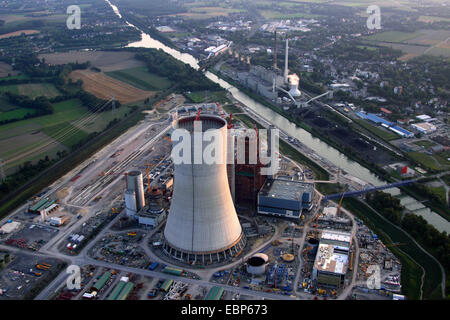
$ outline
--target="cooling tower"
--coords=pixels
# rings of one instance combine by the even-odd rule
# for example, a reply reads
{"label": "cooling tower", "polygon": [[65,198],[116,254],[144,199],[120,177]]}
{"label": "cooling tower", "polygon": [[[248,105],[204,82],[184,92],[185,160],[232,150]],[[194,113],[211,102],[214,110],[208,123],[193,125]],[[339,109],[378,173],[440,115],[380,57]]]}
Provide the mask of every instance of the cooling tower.
{"label": "cooling tower", "polygon": [[[222,143],[213,142],[203,142],[199,150],[203,152],[206,148],[212,144],[220,147],[218,163],[206,164],[204,160],[200,163],[194,159],[194,123],[195,117],[187,117],[181,118],[174,124],[175,128],[185,129],[190,133],[191,149],[190,161],[179,163],[175,162],[173,196],[167,221],[164,232],[165,243],[164,251],[174,258],[189,263],[217,263],[232,257],[242,250],[245,244],[245,238],[234,207],[229,187],[226,168],[227,124],[221,117],[210,115],[201,115],[196,124],[201,122],[203,134],[205,131],[218,133],[222,138]],[[177,142],[173,139],[174,148],[184,141]]]}

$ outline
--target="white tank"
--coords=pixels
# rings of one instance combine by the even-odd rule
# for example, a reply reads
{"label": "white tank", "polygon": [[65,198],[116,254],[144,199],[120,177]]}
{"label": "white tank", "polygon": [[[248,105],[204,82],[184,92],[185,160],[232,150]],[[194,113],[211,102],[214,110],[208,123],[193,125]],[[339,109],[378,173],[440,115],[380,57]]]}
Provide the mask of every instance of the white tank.
{"label": "white tank", "polygon": [[298,84],[296,83],[292,84],[290,84],[290,88],[289,93],[294,97],[299,97],[301,96],[301,92],[298,89]]}
{"label": "white tank", "polygon": [[134,191],[132,190],[129,190],[125,191],[125,198],[126,212],[128,216],[133,216],[135,215],[137,211],[136,202],[136,195]]}
{"label": "white tank", "polygon": [[[232,199],[228,182],[226,166],[227,126],[225,120],[217,116],[204,114],[200,116],[203,132],[209,129],[219,133],[222,138],[220,163],[208,164],[204,163],[198,164],[175,163],[173,196],[166,225],[164,232],[166,253],[180,260],[191,263],[197,261],[209,263],[219,262],[234,255],[242,249],[245,241]],[[195,116],[180,118],[176,124],[176,128],[184,128],[190,133],[191,141],[191,151],[194,147],[193,133]],[[204,142],[201,151],[216,142]],[[175,147],[184,140],[176,141],[172,137]],[[194,152],[191,152],[191,163],[194,163]]]}
{"label": "white tank", "polygon": [[135,192],[136,205],[136,209],[138,210],[142,209],[145,205],[144,191],[143,182],[143,177],[141,172],[136,170],[137,171],[132,171],[128,173],[127,177],[128,189]]}
{"label": "white tank", "polygon": [[257,253],[252,256],[247,262],[247,272],[251,274],[258,275],[264,274],[265,272],[266,266],[269,259],[267,255],[263,253]]}

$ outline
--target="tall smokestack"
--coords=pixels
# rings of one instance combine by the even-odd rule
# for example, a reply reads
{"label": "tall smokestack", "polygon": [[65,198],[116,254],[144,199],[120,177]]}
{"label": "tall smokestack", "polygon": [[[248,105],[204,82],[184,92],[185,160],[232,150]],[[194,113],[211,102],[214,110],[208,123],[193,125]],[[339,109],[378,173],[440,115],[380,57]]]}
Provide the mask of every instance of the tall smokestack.
{"label": "tall smokestack", "polygon": [[277,32],[275,29],[275,37],[274,52],[274,69],[277,69]]}
{"label": "tall smokestack", "polygon": [[286,43],[285,56],[285,62],[284,75],[284,79],[285,83],[288,83],[288,39],[286,39]]}

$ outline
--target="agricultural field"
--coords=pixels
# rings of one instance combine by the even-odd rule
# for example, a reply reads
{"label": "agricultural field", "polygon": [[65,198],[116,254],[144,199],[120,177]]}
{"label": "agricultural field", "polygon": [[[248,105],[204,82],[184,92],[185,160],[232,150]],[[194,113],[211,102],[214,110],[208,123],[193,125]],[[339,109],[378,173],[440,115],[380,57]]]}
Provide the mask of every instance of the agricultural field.
{"label": "agricultural field", "polygon": [[436,145],[437,144],[433,142],[428,140],[418,140],[420,141],[415,141],[414,144],[425,148],[426,149],[432,147]]}
{"label": "agricultural field", "polygon": [[7,98],[0,94],[0,113],[3,112],[11,111],[18,108],[18,106],[11,104]]}
{"label": "agricultural field", "polygon": [[303,18],[307,19],[316,18],[320,17],[320,15],[305,13],[283,13],[275,11],[269,10],[259,10],[259,12],[264,18],[269,20],[276,19],[288,19]]}
{"label": "agricultural field", "polygon": [[115,71],[111,72],[107,72],[106,75],[116,79],[123,82],[127,83],[139,89],[144,90],[163,90],[167,89],[171,86],[171,82],[167,79],[154,74],[148,72],[146,67],[139,67],[128,69]]}
{"label": "agricultural field", "polygon": [[30,21],[43,20],[51,22],[62,22],[66,21],[67,17],[67,15],[61,14],[51,14],[44,16],[45,15],[39,16],[27,16],[23,14],[0,14],[0,20],[4,20],[5,22],[5,27],[8,27],[18,25],[22,23]]}
{"label": "agricultural field", "polygon": [[52,53],[39,55],[39,60],[44,58],[47,63],[55,65],[59,65],[77,61],[80,63],[90,62],[92,66],[100,69],[104,72],[110,72],[120,70],[140,67],[145,66],[144,62],[135,59],[135,53],[123,51],[118,52],[98,51],[69,51],[71,52]]}
{"label": "agricultural field", "polygon": [[122,118],[130,109],[124,106],[114,111],[106,111],[94,116],[78,99],[73,99],[53,104],[55,111],[53,114],[19,121],[0,126],[0,158],[6,160],[5,169],[7,173],[12,173],[18,165],[22,164],[27,161],[39,160],[47,155],[50,157],[56,156],[57,151],[67,150],[72,146],[87,136],[90,132],[98,132],[104,129],[109,122],[115,118]]}
{"label": "agricultural field", "polygon": [[427,170],[434,170],[438,171],[443,170],[443,168],[441,164],[433,157],[420,152],[409,152],[408,155],[410,157],[414,160],[421,164]]}
{"label": "agricultural field", "polygon": [[4,34],[0,34],[0,39],[3,39],[13,37],[21,36],[22,34],[29,35],[36,34],[40,32],[37,30],[18,30],[20,31],[16,31]]}
{"label": "agricultural field", "polygon": [[28,114],[32,115],[36,113],[36,111],[35,109],[25,108],[20,108],[13,110],[4,112],[0,112],[0,121],[10,120],[15,119],[21,119],[25,117]]}
{"label": "agricultural field", "polygon": [[0,62],[0,81],[1,79],[1,78],[8,77],[8,75],[9,75],[13,76],[18,74],[18,72],[13,70],[12,66],[3,62]]}
{"label": "agricultural field", "polygon": [[237,13],[242,11],[238,9],[219,7],[221,6],[200,6],[198,7],[192,7],[187,10],[189,12],[176,14],[170,16],[179,16],[183,17],[187,19],[197,19],[199,20],[204,19],[208,19],[221,16],[227,16],[231,13]]}
{"label": "agricultural field", "polygon": [[450,22],[450,18],[441,17],[433,16],[420,16],[418,19],[419,22],[429,23],[438,22]]}
{"label": "agricultural field", "polygon": [[33,99],[39,96],[45,96],[51,98],[58,96],[60,93],[53,84],[49,83],[34,83],[32,84],[24,84],[14,85],[0,86],[0,93],[9,92],[7,91],[17,94],[26,95]]}
{"label": "agricultural field", "polygon": [[81,79],[83,82],[83,89],[101,99],[109,100],[114,94],[114,98],[124,104],[140,101],[145,99],[154,95],[155,91],[145,91],[134,87],[126,83],[110,77],[103,73],[85,70],[76,70],[71,73],[69,77],[74,81]]}
{"label": "agricultural field", "polygon": [[399,60],[406,60],[424,54],[428,54],[436,56],[441,56],[450,57],[450,45],[448,41],[450,38],[450,30],[420,30],[415,32],[409,32],[389,31],[375,34],[364,38],[370,43],[375,43],[379,45],[387,46],[401,50],[406,54]]}

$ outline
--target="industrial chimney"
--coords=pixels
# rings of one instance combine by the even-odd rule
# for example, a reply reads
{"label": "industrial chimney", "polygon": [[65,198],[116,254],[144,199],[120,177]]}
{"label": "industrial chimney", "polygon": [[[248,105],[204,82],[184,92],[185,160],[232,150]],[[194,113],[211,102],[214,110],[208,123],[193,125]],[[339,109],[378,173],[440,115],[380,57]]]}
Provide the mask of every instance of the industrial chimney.
{"label": "industrial chimney", "polygon": [[[165,253],[176,259],[190,264],[197,263],[204,264],[221,262],[232,257],[242,250],[245,244],[245,239],[235,209],[230,192],[227,175],[227,122],[219,116],[200,114],[199,115],[180,118],[174,125],[176,129],[184,129],[191,134],[191,163],[175,163],[173,196],[167,221],[164,232],[165,243],[164,248]],[[202,134],[206,131],[216,133],[222,137],[222,143],[218,145],[215,139],[211,142],[204,142],[201,148],[201,152],[215,143],[221,148],[220,157],[216,163],[208,164],[203,161],[199,165],[194,151],[194,130],[197,131],[197,125],[201,121]],[[180,143],[186,143],[183,139],[178,142],[174,141],[174,148]]]}
{"label": "industrial chimney", "polygon": [[128,173],[126,177],[127,181],[127,190],[135,193],[136,209],[138,211],[144,207],[145,205],[144,191],[143,184],[143,177],[141,172],[136,170],[137,171],[132,171]]}

